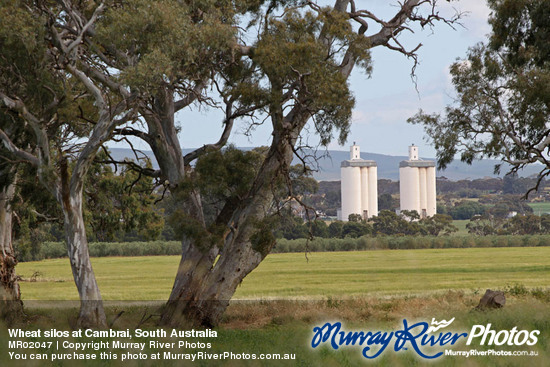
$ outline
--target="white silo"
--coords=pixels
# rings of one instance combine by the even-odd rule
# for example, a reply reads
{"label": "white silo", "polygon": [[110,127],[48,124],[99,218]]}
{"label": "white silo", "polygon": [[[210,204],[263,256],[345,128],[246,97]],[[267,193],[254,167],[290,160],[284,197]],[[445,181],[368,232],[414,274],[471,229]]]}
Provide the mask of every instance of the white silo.
{"label": "white silo", "polygon": [[409,149],[409,160],[400,162],[400,210],[416,210],[422,219],[436,214],[436,187],[435,162],[420,160],[418,154],[418,147],[413,145]]}
{"label": "white silo", "polygon": [[350,160],[346,160],[341,163],[341,194],[342,204],[339,216],[340,220],[347,221],[350,214],[359,214],[365,219],[377,215],[378,211],[377,176],[377,166],[375,161],[361,159],[359,146],[354,143],[350,149]]}

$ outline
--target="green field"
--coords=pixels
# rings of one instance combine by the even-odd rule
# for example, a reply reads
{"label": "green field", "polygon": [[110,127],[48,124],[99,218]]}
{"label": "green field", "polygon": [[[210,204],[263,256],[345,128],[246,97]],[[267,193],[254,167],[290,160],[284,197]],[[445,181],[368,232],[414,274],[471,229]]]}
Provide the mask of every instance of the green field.
{"label": "green field", "polygon": [[[526,247],[522,248],[477,248],[455,249],[390,250],[346,252],[310,253],[307,261],[303,253],[271,254],[261,265],[245,279],[235,295],[235,299],[292,298],[296,299],[377,295],[392,295],[421,294],[451,290],[483,290],[487,288],[502,288],[516,284],[521,284],[529,288],[540,287],[550,287],[550,247]],[[156,256],[152,257],[112,257],[91,259],[104,300],[167,300],[179,261],[178,256]],[[23,300],[78,300],[67,258],[36,262],[20,263],[16,271],[25,281],[21,282]],[[30,281],[33,274],[37,274],[34,282]]]}
{"label": "green field", "polygon": [[[550,247],[484,248],[405,250],[380,250],[353,252],[311,253],[308,262],[302,253],[270,254],[259,268],[243,281],[234,299],[252,299],[231,304],[217,329],[219,334],[209,352],[296,353],[296,360],[285,364],[280,361],[198,361],[197,366],[355,366],[366,365],[397,366],[547,366],[550,359]],[[336,319],[353,330],[395,330],[403,325],[403,320],[448,320],[455,317],[454,329],[468,331],[474,325],[491,323],[498,330],[524,329],[541,331],[538,345],[529,348],[508,346],[498,348],[505,350],[536,350],[539,357],[445,357],[428,363],[409,351],[396,353],[390,349],[372,365],[362,357],[360,348],[348,347],[335,351],[326,347],[314,350],[309,347],[313,327]],[[167,299],[179,260],[177,256],[93,258],[93,265],[105,300],[159,300],[158,305]],[[67,258],[20,264],[17,269],[24,280],[21,284],[23,299],[77,299]],[[27,318],[19,321],[18,327],[70,329],[78,311],[78,301],[70,308],[47,303],[37,308],[27,301]],[[149,315],[142,327],[149,329],[157,329],[158,309],[147,304],[115,302],[106,308],[108,320],[116,320],[115,329],[135,328]],[[506,291],[506,306],[502,309],[487,311],[473,311],[486,287]],[[183,361],[133,361],[127,362],[115,361],[83,362],[79,366],[181,366]],[[0,365],[19,366],[52,366],[48,363],[17,362],[9,359],[6,344],[0,342]],[[7,329],[0,325],[0,339],[7,340]],[[473,348],[462,343],[453,349],[466,350]],[[55,365],[72,367],[75,361],[66,361]],[[491,346],[477,344],[476,349],[489,350]],[[29,281],[34,274],[37,281]],[[145,353],[155,352],[146,348]]]}
{"label": "green field", "polygon": [[528,203],[528,204],[533,210],[534,214],[539,215],[547,213],[550,213],[550,202],[541,202],[539,203]]}
{"label": "green field", "polygon": [[468,235],[468,230],[466,227],[467,224],[470,223],[470,220],[466,219],[467,220],[453,220],[452,224],[458,229],[458,231],[453,233],[454,236],[463,236]]}

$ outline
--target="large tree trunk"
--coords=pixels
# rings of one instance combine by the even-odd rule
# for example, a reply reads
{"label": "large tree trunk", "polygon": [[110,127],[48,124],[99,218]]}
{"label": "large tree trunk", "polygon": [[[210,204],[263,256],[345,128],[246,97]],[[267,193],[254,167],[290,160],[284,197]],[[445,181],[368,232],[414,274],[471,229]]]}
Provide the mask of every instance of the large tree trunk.
{"label": "large tree trunk", "polygon": [[258,174],[247,201],[242,203],[231,219],[230,224],[234,229],[225,239],[223,249],[218,260],[214,266],[217,249],[212,249],[207,253],[202,253],[191,243],[187,245],[187,250],[183,254],[170,298],[163,312],[161,323],[170,326],[177,326],[186,320],[208,327],[217,326],[238,286],[247,275],[257,267],[270,251],[275,241],[251,241],[251,237],[260,230],[256,227],[269,213],[273,200],[273,188],[271,184],[278,175],[289,168],[293,155],[292,144],[294,139],[286,140],[275,136],[270,150]]}
{"label": "large tree trunk", "polygon": [[161,315],[161,325],[172,326],[180,325],[182,320],[181,316],[185,314],[185,308],[188,306],[186,300],[190,300],[199,290],[203,280],[211,269],[213,265],[218,252],[217,248],[212,249],[206,253],[201,252],[188,238],[182,241],[184,248],[170,297]]}
{"label": "large tree trunk", "polygon": [[[259,265],[274,245],[274,241],[267,239],[251,241],[252,237],[258,233],[258,224],[269,214],[273,199],[273,182],[288,172],[293,156],[293,146],[299,134],[309,117],[309,112],[296,109],[291,112],[283,122],[281,105],[276,105],[273,120],[275,130],[271,147],[246,200],[239,203],[229,215],[229,220],[224,219],[220,221],[230,229],[225,237],[222,252],[215,246],[209,249],[200,249],[191,238],[182,238],[182,256],[172,291],[161,317],[161,325],[180,326],[184,320],[208,326],[217,325],[237,287],[247,275]],[[171,189],[177,189],[188,173],[181,152],[173,119],[174,115],[173,91],[165,90],[158,93],[152,106],[152,113],[144,115],[148,125],[151,146],[159,164],[163,178],[169,181]],[[197,193],[191,193],[181,205],[189,220],[195,221],[205,227],[200,198]],[[220,257],[214,266],[218,252]]]}
{"label": "large tree trunk", "polygon": [[[180,301],[181,312],[180,317],[185,318],[203,326],[212,327],[218,324],[237,288],[244,278],[260,264],[274,244],[266,244],[267,253],[254,249],[252,243],[242,239],[233,241],[225,256],[220,257],[219,261],[211,270],[205,278],[200,280],[201,286],[193,295],[191,299],[187,301],[183,300]],[[174,318],[173,322],[179,322],[178,318]]]}
{"label": "large tree trunk", "polygon": [[20,316],[23,310],[23,305],[20,296],[20,290],[15,270],[17,262],[14,252],[12,238],[12,221],[13,215],[11,205],[11,201],[15,191],[15,182],[12,182],[0,190],[0,247],[1,251],[0,258],[0,300],[1,304],[0,317],[6,320],[11,320]]}
{"label": "large tree trunk", "polygon": [[89,255],[85,224],[82,213],[82,191],[77,192],[64,193],[62,206],[64,215],[64,224],[69,258],[75,283],[77,287],[81,304],[80,311],[77,323],[79,327],[87,328],[96,327],[102,328],[107,327],[107,323],[100,292],[95,277]]}
{"label": "large tree trunk", "polygon": [[[175,112],[173,90],[167,89],[159,90],[151,107],[151,112],[143,114],[148,126],[149,143],[159,165],[163,180],[168,182],[172,194],[176,193],[180,185],[189,173],[186,169],[183,154],[180,146],[174,121]],[[205,253],[198,248],[190,238],[182,238],[182,256],[169,300],[163,312],[160,323],[164,325],[174,324],[175,319],[181,320],[177,315],[182,314],[184,305],[181,300],[190,299],[198,290],[204,277],[208,274],[218,254],[218,248],[213,248]],[[201,226],[205,227],[200,195],[195,192],[178,204],[191,220],[195,220]]]}

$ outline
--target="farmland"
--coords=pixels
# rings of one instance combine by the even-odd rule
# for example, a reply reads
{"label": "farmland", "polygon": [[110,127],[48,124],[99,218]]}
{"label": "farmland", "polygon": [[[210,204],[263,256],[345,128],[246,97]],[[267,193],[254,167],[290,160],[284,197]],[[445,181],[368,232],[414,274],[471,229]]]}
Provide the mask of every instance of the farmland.
{"label": "farmland", "polygon": [[[310,253],[307,260],[302,253],[270,254],[259,268],[248,276],[239,288],[218,329],[219,337],[213,341],[212,351],[296,353],[296,360],[286,364],[281,361],[265,361],[267,366],[323,365],[336,366],[365,364],[359,348],[345,348],[336,352],[325,347],[314,350],[309,347],[312,327],[330,320],[341,320],[347,327],[363,330],[393,330],[403,325],[403,320],[457,319],[453,325],[458,330],[469,330],[473,325],[491,323],[495,328],[509,330],[516,326],[528,330],[540,330],[541,338],[537,346],[529,349],[538,352],[540,357],[515,357],[514,366],[544,366],[550,353],[547,336],[550,331],[548,316],[550,312],[550,247],[518,247],[512,248],[491,248],[388,250]],[[102,257],[92,259],[103,297],[115,303],[107,303],[108,318],[116,321],[116,329],[135,328],[145,315],[153,316],[141,327],[156,328],[157,307],[123,302],[119,300],[149,300],[159,305],[168,298],[179,256],[151,256],[147,257]],[[43,329],[68,327],[79,312],[76,301],[70,309],[57,309],[54,302],[35,309],[29,299],[78,300],[67,259],[53,259],[37,262],[21,263],[17,270],[24,280],[21,284],[24,299],[32,314],[33,323]],[[472,312],[487,287],[506,291],[507,303],[504,309],[487,312]],[[398,353],[388,352],[376,360],[382,365],[403,366],[424,365],[413,352]],[[510,366],[510,359],[478,356],[467,359],[469,366]],[[429,364],[435,366],[459,366],[464,358],[447,356]],[[199,361],[198,366],[227,365],[259,365],[248,361],[218,361]],[[104,365],[117,366],[148,366],[156,363],[145,361],[127,364],[112,360]],[[0,362],[6,362],[7,350],[0,344]],[[164,366],[177,366],[176,362],[164,361]],[[6,337],[6,330],[0,327],[0,338]],[[457,350],[468,350],[468,346],[461,345]],[[486,351],[490,346],[477,346]]]}
{"label": "farmland", "polygon": [[[319,253],[301,254],[272,254],[253,272],[244,280],[235,295],[235,299],[288,298],[306,299],[311,298],[363,296],[368,295],[398,295],[423,294],[453,290],[483,290],[487,288],[502,288],[519,283],[529,288],[538,287],[550,287],[550,247],[523,247],[519,248],[475,248],[453,249],[388,250]],[[104,300],[167,300],[179,261],[179,256],[152,256],[148,257],[109,257],[92,259],[94,269]],[[17,272],[25,280],[21,284],[23,300],[78,300],[67,259],[53,259],[19,264]]]}
{"label": "farmland", "polygon": [[550,202],[536,202],[532,203],[528,203],[528,204],[533,210],[534,214],[538,215],[550,213]]}

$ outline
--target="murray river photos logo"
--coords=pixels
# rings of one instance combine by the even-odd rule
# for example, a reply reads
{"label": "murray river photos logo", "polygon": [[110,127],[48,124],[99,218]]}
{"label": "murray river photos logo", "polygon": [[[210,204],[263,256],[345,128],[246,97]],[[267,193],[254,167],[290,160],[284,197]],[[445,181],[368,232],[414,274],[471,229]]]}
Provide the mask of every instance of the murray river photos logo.
{"label": "murray river photos logo", "polygon": [[474,325],[469,333],[443,330],[451,325],[455,319],[437,321],[433,318],[431,324],[424,322],[419,322],[412,324],[403,318],[403,328],[393,331],[344,331],[341,322],[328,322],[321,326],[314,326],[311,347],[316,348],[322,345],[327,345],[336,350],[345,346],[353,346],[362,348],[363,357],[373,359],[381,355],[385,351],[393,348],[394,353],[404,350],[412,350],[421,357],[427,359],[434,359],[442,356],[447,348],[465,340],[467,347],[474,343],[478,343],[478,345],[497,346],[507,345],[512,346],[534,346],[538,340],[539,330],[528,331],[519,329],[515,327],[510,330],[493,330],[491,324],[481,325]]}

